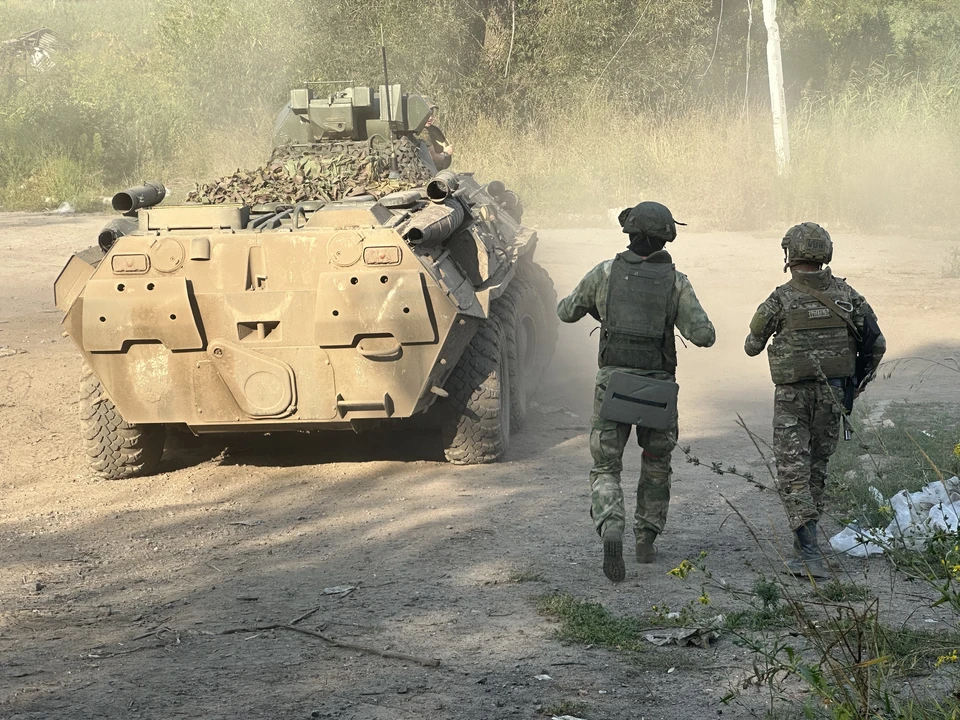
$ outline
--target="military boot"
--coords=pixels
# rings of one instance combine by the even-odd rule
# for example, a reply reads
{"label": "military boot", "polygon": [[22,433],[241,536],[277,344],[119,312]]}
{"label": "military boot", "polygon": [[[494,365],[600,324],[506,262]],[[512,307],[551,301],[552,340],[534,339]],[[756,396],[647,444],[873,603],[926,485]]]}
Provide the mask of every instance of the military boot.
{"label": "military boot", "polygon": [[797,556],[786,561],[787,572],[798,577],[829,578],[829,572],[822,551],[819,546],[817,535],[818,529],[816,521],[810,521],[796,530],[794,546],[797,553]]}
{"label": "military boot", "polygon": [[657,553],[657,549],[654,544],[657,536],[655,532],[645,530],[636,532],[636,561],[641,564],[649,564],[654,562]]}
{"label": "military boot", "polygon": [[602,536],[603,546],[603,572],[608,579],[615,583],[622,582],[625,578],[625,565],[623,559],[623,533],[621,529],[613,528],[604,528]]}

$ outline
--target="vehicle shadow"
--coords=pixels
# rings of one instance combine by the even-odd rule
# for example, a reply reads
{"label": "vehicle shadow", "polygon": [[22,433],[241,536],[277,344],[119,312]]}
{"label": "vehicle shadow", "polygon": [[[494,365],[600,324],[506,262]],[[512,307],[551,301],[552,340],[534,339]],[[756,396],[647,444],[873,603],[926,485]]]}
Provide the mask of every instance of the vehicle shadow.
{"label": "vehicle shadow", "polygon": [[160,471],[170,472],[213,461],[224,466],[250,465],[262,467],[294,467],[332,463],[360,463],[373,461],[426,462],[444,462],[444,457],[438,433],[419,429],[368,430],[359,434],[351,431],[284,432],[264,434],[254,433],[235,433],[204,436],[194,436],[186,432],[173,433],[169,436]]}

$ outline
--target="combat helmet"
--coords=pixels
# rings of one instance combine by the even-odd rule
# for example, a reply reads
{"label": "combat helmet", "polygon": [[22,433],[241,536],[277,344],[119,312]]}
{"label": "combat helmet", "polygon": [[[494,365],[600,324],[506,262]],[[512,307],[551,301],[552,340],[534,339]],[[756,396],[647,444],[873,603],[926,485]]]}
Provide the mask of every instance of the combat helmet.
{"label": "combat helmet", "polygon": [[804,222],[790,228],[783,238],[781,245],[784,251],[784,273],[789,268],[799,263],[806,262],[820,264],[828,264],[832,261],[833,247],[831,237],[827,231],[818,224],[811,222]]}
{"label": "combat helmet", "polygon": [[660,202],[644,201],[633,207],[624,210],[617,216],[623,232],[632,235],[638,235],[657,240],[663,243],[672,242],[677,236],[676,225],[686,225],[674,219],[670,210]]}

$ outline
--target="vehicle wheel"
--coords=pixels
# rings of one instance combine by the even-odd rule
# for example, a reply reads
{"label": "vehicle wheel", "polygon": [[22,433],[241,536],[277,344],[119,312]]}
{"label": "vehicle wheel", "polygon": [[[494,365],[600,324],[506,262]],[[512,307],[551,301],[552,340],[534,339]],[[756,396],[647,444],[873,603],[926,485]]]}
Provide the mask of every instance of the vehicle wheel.
{"label": "vehicle wheel", "polygon": [[556,294],[551,277],[542,267],[532,262],[522,262],[515,277],[504,294],[504,298],[512,316],[511,350],[514,361],[512,373],[511,424],[514,429],[520,429],[525,419],[528,402],[534,395],[554,352],[558,334],[556,310]]}
{"label": "vehicle wheel", "polygon": [[108,479],[118,479],[153,473],[157,469],[163,449],[165,434],[164,426],[159,424],[134,425],[123,420],[114,404],[104,395],[100,381],[89,367],[85,367],[81,377],[79,399],[81,430],[85,450],[91,467],[98,476]]}
{"label": "vehicle wheel", "polygon": [[451,463],[463,465],[496,462],[502,458],[509,443],[511,426],[510,409],[510,356],[506,334],[499,316],[493,315],[482,323],[446,383],[445,388],[450,396],[443,401],[446,411],[441,430],[446,458]]}

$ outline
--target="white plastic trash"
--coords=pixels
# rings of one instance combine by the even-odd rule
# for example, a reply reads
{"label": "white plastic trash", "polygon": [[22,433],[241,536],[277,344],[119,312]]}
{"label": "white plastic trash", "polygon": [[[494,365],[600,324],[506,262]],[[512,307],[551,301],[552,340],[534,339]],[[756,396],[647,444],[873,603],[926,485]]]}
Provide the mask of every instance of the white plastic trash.
{"label": "white plastic trash", "polygon": [[[884,530],[860,528],[851,524],[829,540],[831,547],[837,552],[860,558],[883,553],[883,546],[895,542],[906,549],[923,550],[929,539],[939,532],[957,532],[960,527],[960,479],[955,476],[943,481],[934,481],[917,492],[911,493],[904,489],[892,496],[887,503],[895,516]],[[884,505],[882,493],[871,485],[868,490],[880,506]]]}
{"label": "white plastic trash", "polygon": [[960,513],[958,513],[958,506],[960,503],[952,504],[940,504],[931,508],[929,512],[929,524],[932,529],[937,529],[948,532],[956,532],[960,523]]}
{"label": "white plastic trash", "polygon": [[884,542],[885,538],[879,536],[875,531],[865,530],[853,525],[849,525],[830,539],[830,544],[833,550],[839,553],[843,553],[853,557],[864,558],[870,555],[878,555],[884,552],[882,547],[876,544],[873,540]]}

